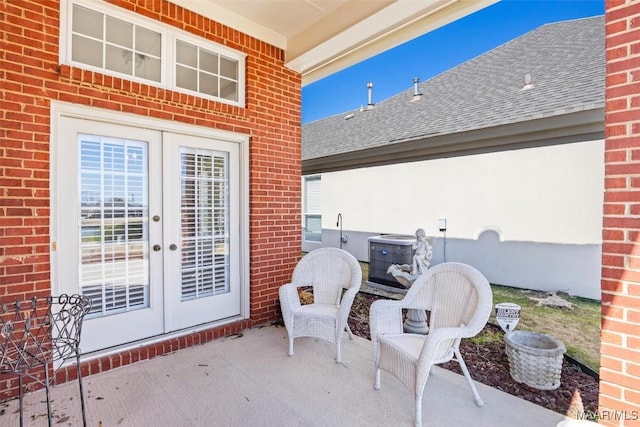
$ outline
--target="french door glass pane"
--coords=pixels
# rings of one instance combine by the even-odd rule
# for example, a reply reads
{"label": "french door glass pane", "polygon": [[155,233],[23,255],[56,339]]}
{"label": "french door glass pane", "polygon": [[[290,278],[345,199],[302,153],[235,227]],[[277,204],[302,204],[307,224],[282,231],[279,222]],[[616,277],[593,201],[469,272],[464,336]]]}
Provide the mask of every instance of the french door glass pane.
{"label": "french door glass pane", "polygon": [[78,136],[79,147],[79,210],[80,286],[81,292],[93,299],[91,317],[97,317],[145,308],[149,306],[148,186],[147,142],[143,142],[82,134]]}
{"label": "french door glass pane", "polygon": [[181,230],[182,272],[181,294],[182,300],[194,299],[229,292],[229,235],[228,231],[229,213],[229,202],[228,157],[226,153],[182,147],[180,156],[181,174]]}

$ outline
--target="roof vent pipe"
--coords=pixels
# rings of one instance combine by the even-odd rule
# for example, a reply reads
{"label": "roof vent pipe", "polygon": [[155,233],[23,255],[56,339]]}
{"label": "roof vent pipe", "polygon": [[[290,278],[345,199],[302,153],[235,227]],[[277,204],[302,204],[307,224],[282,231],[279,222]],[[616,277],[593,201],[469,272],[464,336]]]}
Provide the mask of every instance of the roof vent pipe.
{"label": "roof vent pipe", "polygon": [[411,100],[411,102],[419,101],[421,99],[422,95],[419,88],[419,83],[420,79],[416,76],[413,80],[414,86],[414,91],[413,96]]}
{"label": "roof vent pipe", "polygon": [[525,82],[524,86],[521,89],[521,91],[528,90],[533,88],[536,86],[532,83],[532,79],[530,74],[525,74],[524,80]]}
{"label": "roof vent pipe", "polygon": [[420,79],[419,77],[415,77],[413,80],[414,88],[414,92],[413,97],[422,95],[419,90],[419,85]]}
{"label": "roof vent pipe", "polygon": [[369,109],[373,108],[374,104],[372,100],[372,92],[373,84],[370,80],[367,84],[368,94],[368,102],[367,109]]}

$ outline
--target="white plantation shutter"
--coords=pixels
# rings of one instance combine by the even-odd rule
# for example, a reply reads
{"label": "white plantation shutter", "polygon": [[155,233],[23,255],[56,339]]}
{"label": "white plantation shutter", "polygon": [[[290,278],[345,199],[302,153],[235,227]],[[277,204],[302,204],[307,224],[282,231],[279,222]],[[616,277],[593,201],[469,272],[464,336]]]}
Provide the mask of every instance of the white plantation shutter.
{"label": "white plantation shutter", "polygon": [[305,213],[320,214],[321,212],[321,181],[319,177],[315,177],[311,178],[305,178],[306,187],[305,198]]}
{"label": "white plantation shutter", "polygon": [[228,153],[181,147],[181,217],[182,279],[181,295],[183,300],[194,299],[229,292],[229,234],[228,229],[229,213]]}
{"label": "white plantation shutter", "polygon": [[147,168],[147,142],[80,134],[78,138],[79,148],[79,191],[80,257],[79,272],[81,292],[93,300],[91,316],[96,317],[149,307],[148,208]]}

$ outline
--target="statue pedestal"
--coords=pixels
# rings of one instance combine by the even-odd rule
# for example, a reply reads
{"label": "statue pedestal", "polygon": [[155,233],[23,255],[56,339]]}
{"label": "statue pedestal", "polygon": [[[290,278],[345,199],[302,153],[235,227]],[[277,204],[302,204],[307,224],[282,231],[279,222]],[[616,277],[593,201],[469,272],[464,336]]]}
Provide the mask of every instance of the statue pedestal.
{"label": "statue pedestal", "polygon": [[404,323],[404,329],[406,332],[426,335],[428,332],[428,328],[426,320],[427,318],[426,312],[424,310],[414,309],[409,309],[407,312],[407,317]]}
{"label": "statue pedestal", "polygon": [[[404,330],[409,333],[424,334],[428,334],[428,328],[426,320],[427,318],[425,310],[409,309],[404,324]],[[392,265],[388,268],[387,273],[391,274],[395,279],[407,289],[411,287],[411,286],[418,276],[409,272],[410,266],[408,265]]]}

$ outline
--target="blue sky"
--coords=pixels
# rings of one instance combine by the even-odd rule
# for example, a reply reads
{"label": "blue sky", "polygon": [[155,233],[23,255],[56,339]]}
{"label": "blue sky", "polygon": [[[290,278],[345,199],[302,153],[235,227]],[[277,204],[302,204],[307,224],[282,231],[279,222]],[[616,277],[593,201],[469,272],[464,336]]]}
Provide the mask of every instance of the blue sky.
{"label": "blue sky", "polygon": [[367,103],[367,81],[373,82],[373,102],[379,102],[413,86],[412,79],[419,76],[421,82],[498,46],[546,23],[576,19],[591,16],[604,15],[604,0],[504,0],[459,20],[323,79],[302,88],[302,124],[355,109]]}

